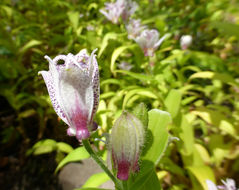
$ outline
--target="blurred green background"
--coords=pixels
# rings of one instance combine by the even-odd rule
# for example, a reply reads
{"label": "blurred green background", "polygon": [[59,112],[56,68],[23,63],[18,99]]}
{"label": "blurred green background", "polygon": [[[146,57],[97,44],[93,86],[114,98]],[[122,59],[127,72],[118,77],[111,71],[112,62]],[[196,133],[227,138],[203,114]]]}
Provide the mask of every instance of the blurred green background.
{"label": "blurred green background", "polygon": [[[170,35],[157,50],[154,57],[145,57],[141,49],[134,41],[127,38],[127,32],[122,20],[116,25],[107,20],[98,10],[104,8],[105,0],[1,0],[0,5],[0,133],[0,189],[60,189],[54,171],[58,163],[79,144],[76,139],[66,135],[66,125],[58,118],[53,109],[43,80],[37,73],[42,70],[48,70],[48,62],[43,58],[45,54],[52,58],[60,54],[77,53],[85,47],[89,52],[98,47],[97,57],[100,70],[101,92],[100,104],[95,119],[102,128],[93,136],[101,138],[102,133],[109,132],[112,126],[112,122],[120,113],[124,109],[131,109],[140,102],[144,102],[148,108],[158,108],[170,112],[174,120],[169,128],[169,132],[181,140],[170,144],[157,168],[158,176],[162,184],[163,189],[206,189],[205,179],[209,178],[218,182],[222,179],[233,178],[239,185],[239,43],[239,2],[235,0],[147,0],[137,1],[139,7],[132,17],[139,19],[151,29],[157,29],[161,35],[168,33]],[[180,50],[180,39],[181,35],[191,35],[193,39],[192,45],[186,50]],[[105,144],[92,141],[103,155],[106,150]],[[131,70],[124,70],[120,65],[123,61],[133,66]],[[38,142],[45,142],[44,139],[48,139],[47,143],[33,145]]]}

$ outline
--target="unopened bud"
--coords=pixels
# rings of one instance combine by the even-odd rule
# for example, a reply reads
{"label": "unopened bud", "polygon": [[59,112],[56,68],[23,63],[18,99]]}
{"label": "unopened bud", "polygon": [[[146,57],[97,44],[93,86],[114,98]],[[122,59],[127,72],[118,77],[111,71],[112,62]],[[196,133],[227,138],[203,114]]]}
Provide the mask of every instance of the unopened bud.
{"label": "unopened bud", "polygon": [[183,50],[188,49],[188,48],[192,43],[193,38],[192,37],[191,35],[183,35],[180,39],[180,45]]}
{"label": "unopened bud", "polygon": [[138,162],[142,148],[142,147],[144,143],[145,129],[141,121],[135,116],[125,111],[124,111],[120,117],[116,120],[114,126],[113,126],[111,135],[110,140],[111,144],[112,158],[114,165],[114,166],[117,171],[117,178],[121,180],[127,180],[130,172],[135,172],[139,171],[139,167]]}

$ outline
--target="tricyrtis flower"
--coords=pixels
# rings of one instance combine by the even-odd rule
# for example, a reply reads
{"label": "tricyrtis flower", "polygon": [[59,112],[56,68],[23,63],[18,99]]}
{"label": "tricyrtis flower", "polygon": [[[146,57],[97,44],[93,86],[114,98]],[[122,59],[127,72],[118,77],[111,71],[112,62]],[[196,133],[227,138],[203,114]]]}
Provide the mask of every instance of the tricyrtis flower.
{"label": "tricyrtis flower", "polygon": [[[58,115],[69,127],[67,131],[68,135],[75,135],[78,140],[85,139],[90,136],[90,131],[94,129],[96,125],[93,121],[93,117],[97,109],[99,101],[99,73],[97,61],[94,54],[95,51],[93,51],[90,57],[85,49],[80,51],[77,55],[70,54],[66,55],[60,55],[56,56],[53,60],[47,56],[44,57],[49,61],[49,71],[41,71],[39,72],[43,77],[46,84],[51,101],[54,109]],[[64,60],[64,64],[58,64],[59,60]]]}
{"label": "tricyrtis flower", "polygon": [[123,20],[127,20],[136,10],[138,6],[136,2],[132,2],[131,0],[118,0],[114,3],[105,3],[105,10],[100,10],[100,11],[106,18],[112,22],[112,23],[117,24],[121,15]]}
{"label": "tricyrtis flower", "polygon": [[118,0],[114,3],[105,3],[105,10],[100,10],[100,12],[109,20],[113,22],[111,23],[117,24],[122,13],[123,13],[125,6],[124,1],[120,0]]}
{"label": "tricyrtis flower", "polygon": [[136,19],[131,19],[127,25],[126,24],[126,29],[128,33],[128,39],[136,39],[136,37],[140,35],[141,32],[145,29],[146,29],[146,26],[142,25],[141,26],[141,22],[140,19],[134,20]]}
{"label": "tricyrtis flower", "polygon": [[159,47],[166,37],[168,35],[165,35],[161,38],[159,40],[159,33],[158,31],[154,29],[150,30],[149,29],[145,29],[135,40],[139,45],[143,51],[145,56],[152,56],[154,55],[154,51]]}
{"label": "tricyrtis flower", "polygon": [[180,39],[180,45],[183,50],[188,49],[188,48],[192,43],[192,36],[190,35],[183,35]]}
{"label": "tricyrtis flower", "polygon": [[122,19],[126,21],[126,20],[130,18],[130,16],[134,14],[134,13],[137,9],[138,8],[138,4],[135,2],[131,0],[117,0],[119,1],[123,1],[124,3],[124,9],[122,15]]}
{"label": "tricyrtis flower", "polygon": [[139,169],[138,161],[140,156],[141,150],[144,143],[145,130],[143,125],[141,121],[135,116],[125,111],[122,114],[115,122],[113,127],[112,130],[110,139],[112,155],[112,159],[115,167],[117,171],[117,178],[121,180],[127,180],[130,172],[137,172]]}
{"label": "tricyrtis flower", "polygon": [[118,63],[118,67],[122,70],[127,70],[128,71],[132,69],[133,67],[134,66],[129,63],[124,61],[122,61],[119,65]]}
{"label": "tricyrtis flower", "polygon": [[239,189],[236,188],[236,185],[234,180],[229,178],[227,178],[226,181],[222,180],[221,180],[223,184],[224,185],[220,185],[216,186],[211,180],[206,180],[207,185],[209,190],[239,190]]}

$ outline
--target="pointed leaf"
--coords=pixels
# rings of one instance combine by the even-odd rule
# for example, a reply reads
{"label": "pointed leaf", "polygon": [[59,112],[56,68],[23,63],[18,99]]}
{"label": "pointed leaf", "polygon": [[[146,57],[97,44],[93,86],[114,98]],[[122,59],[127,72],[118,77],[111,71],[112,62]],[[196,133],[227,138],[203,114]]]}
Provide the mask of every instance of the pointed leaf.
{"label": "pointed leaf", "polygon": [[116,48],[112,54],[111,60],[111,64],[110,69],[113,74],[115,74],[115,70],[116,68],[115,63],[120,54],[127,49],[131,48],[133,46],[131,45],[128,45],[119,47],[117,49]]}

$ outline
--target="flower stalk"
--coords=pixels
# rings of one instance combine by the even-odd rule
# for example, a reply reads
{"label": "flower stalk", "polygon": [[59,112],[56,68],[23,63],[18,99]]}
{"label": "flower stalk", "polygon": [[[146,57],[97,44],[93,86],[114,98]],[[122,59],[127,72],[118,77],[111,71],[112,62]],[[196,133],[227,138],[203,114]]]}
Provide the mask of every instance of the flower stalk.
{"label": "flower stalk", "polygon": [[95,153],[90,144],[88,140],[86,139],[84,140],[82,140],[82,142],[85,148],[90,155],[94,160],[110,178],[114,183],[116,188],[116,189],[121,190],[126,190],[126,189],[122,187],[122,185],[120,181],[114,177],[114,176],[108,168],[104,163],[104,161]]}

